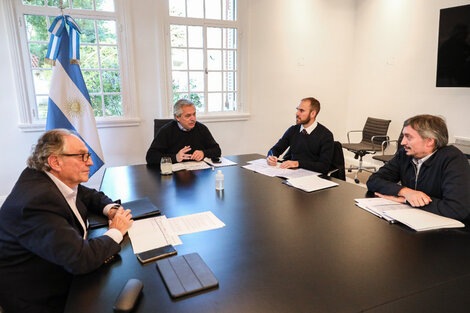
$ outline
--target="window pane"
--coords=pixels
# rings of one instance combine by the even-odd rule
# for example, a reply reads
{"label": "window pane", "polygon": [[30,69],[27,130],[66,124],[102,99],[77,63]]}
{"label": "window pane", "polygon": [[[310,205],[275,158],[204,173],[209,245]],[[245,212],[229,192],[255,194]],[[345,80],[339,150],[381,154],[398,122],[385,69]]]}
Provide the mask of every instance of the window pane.
{"label": "window pane", "polygon": [[187,68],[187,50],[185,49],[179,49],[173,48],[172,50],[171,48],[172,68],[173,70],[177,69],[182,70],[186,70]]}
{"label": "window pane", "polygon": [[120,78],[119,71],[103,71],[102,73],[103,87],[103,92],[120,92]]}
{"label": "window pane", "polygon": [[45,16],[31,15],[25,15],[25,22],[27,33],[28,42],[29,41],[48,41],[48,32],[47,28],[46,17]]}
{"label": "window pane", "polygon": [[172,74],[173,82],[173,90],[177,92],[187,92],[188,90],[187,72],[178,72],[174,71]]}
{"label": "window pane", "polygon": [[221,48],[221,28],[208,27],[207,30],[207,47],[210,48]]}
{"label": "window pane", "polygon": [[224,91],[235,91],[236,89],[236,76],[234,72],[225,72],[223,73],[224,81],[223,80],[224,87]]}
{"label": "window pane", "polygon": [[97,93],[101,92],[100,81],[99,72],[97,71],[82,71],[85,83],[89,93]]}
{"label": "window pane", "polygon": [[236,51],[232,51],[228,50],[223,52],[224,57],[223,62],[223,69],[226,70],[235,70],[236,68]]}
{"label": "window pane", "polygon": [[90,46],[80,45],[80,61],[81,67],[82,69],[87,68],[94,68],[94,69],[98,68],[98,61],[97,48],[94,46]]}
{"label": "window pane", "polygon": [[170,30],[171,46],[174,47],[186,47],[186,26],[182,25],[170,25]]}
{"label": "window pane", "polygon": [[208,69],[211,70],[222,70],[222,51],[220,50],[208,50],[207,52],[208,58],[207,63],[208,61]]}
{"label": "window pane", "polygon": [[186,93],[178,93],[174,92],[173,95],[173,104],[177,102],[180,99],[189,99],[189,95]]}
{"label": "window pane", "polygon": [[[59,0],[47,0],[47,3],[49,7],[56,7],[58,8],[60,3]],[[63,8],[67,8],[69,7],[69,3],[68,0],[64,0],[63,3]]]}
{"label": "window pane", "polygon": [[104,116],[103,115],[102,104],[102,96],[100,95],[90,95],[90,98],[93,110],[95,116],[100,117]]}
{"label": "window pane", "polygon": [[104,95],[105,113],[106,116],[121,116],[122,114],[122,105],[121,96],[119,95]]}
{"label": "window pane", "polygon": [[208,91],[221,91],[222,89],[222,83],[221,85],[222,79],[222,73],[218,72],[209,72],[208,77]]}
{"label": "window pane", "polygon": [[201,49],[189,49],[189,69],[192,70],[200,70],[204,69],[204,63],[203,50]]}
{"label": "window pane", "polygon": [[72,0],[72,7],[78,9],[93,9],[93,5],[92,0]]}
{"label": "window pane", "polygon": [[44,6],[45,1],[43,0],[23,0],[23,4],[26,5],[33,5]]}
{"label": "window pane", "polygon": [[30,43],[29,46],[30,56],[31,60],[31,64],[33,68],[51,68],[50,64],[44,62],[44,59],[46,55],[47,51],[48,44],[42,44]]}
{"label": "window pane", "polygon": [[99,11],[104,11],[113,12],[115,11],[114,6],[114,0],[95,0],[96,6],[96,10]]}
{"label": "window pane", "polygon": [[51,74],[52,76],[52,71],[50,70],[33,70],[33,76],[35,89],[35,93],[38,94],[47,94],[49,93]]}
{"label": "window pane", "polygon": [[224,111],[235,111],[237,107],[236,102],[236,93],[228,93],[224,94]]}
{"label": "window pane", "polygon": [[186,16],[185,11],[185,0],[169,0],[169,12],[170,16],[179,16],[184,17]]}
{"label": "window pane", "polygon": [[48,96],[36,96],[36,101],[38,108],[38,118],[41,119],[46,119],[47,115],[48,100]]}
{"label": "window pane", "polygon": [[188,17],[197,18],[204,18],[203,13],[203,0],[187,0],[187,3]]}
{"label": "window pane", "polygon": [[223,48],[234,49],[236,49],[237,44],[236,29],[232,28],[224,28],[223,31]]}
{"label": "window pane", "polygon": [[203,30],[202,26],[189,26],[188,29],[188,43],[189,47],[202,48],[203,46]]}
{"label": "window pane", "polygon": [[204,92],[204,72],[200,71],[202,72],[191,72],[189,73],[189,77],[190,91],[192,92],[196,91],[200,92]]}
{"label": "window pane", "polygon": [[222,19],[225,20],[236,20],[236,5],[235,0],[222,0]]}
{"label": "window pane", "polygon": [[220,20],[221,18],[221,0],[205,0],[205,9],[206,11],[205,18],[210,19],[216,19]]}
{"label": "window pane", "polygon": [[221,111],[222,107],[222,94],[220,93],[209,93],[208,96],[208,111],[210,112],[214,112]]}
{"label": "window pane", "polygon": [[116,36],[116,22],[111,20],[97,20],[97,26],[99,42],[102,43],[111,44],[115,44],[117,43]]}
{"label": "window pane", "polygon": [[75,20],[79,26],[82,32],[80,36],[80,43],[91,43],[96,44],[96,37],[94,20],[86,19],[75,19]]}
{"label": "window pane", "polygon": [[113,46],[109,46],[111,47],[101,47],[100,50],[101,68],[119,68],[118,55],[117,47]]}
{"label": "window pane", "polygon": [[195,104],[197,113],[198,112],[200,112],[204,110],[204,94],[202,93],[191,93],[190,96],[190,100]]}

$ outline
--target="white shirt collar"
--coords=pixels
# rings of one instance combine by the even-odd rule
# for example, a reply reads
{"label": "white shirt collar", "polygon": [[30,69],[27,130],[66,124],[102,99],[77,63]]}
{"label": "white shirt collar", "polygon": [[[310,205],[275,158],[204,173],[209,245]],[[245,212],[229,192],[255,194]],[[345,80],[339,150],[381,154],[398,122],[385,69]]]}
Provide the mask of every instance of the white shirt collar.
{"label": "white shirt collar", "polygon": [[300,131],[301,133],[304,128],[306,130],[307,134],[309,134],[317,127],[318,123],[316,120],[313,124],[306,128],[305,128],[303,124],[302,124],[300,128]]}
{"label": "white shirt collar", "polygon": [[71,188],[64,183],[58,178],[54,175],[47,171],[44,172],[51,178],[58,188],[59,190],[66,199],[70,199],[71,198],[76,197],[77,194],[78,186]]}
{"label": "white shirt collar", "polygon": [[190,130],[185,129],[178,121],[177,123],[178,127],[183,131],[187,132]]}

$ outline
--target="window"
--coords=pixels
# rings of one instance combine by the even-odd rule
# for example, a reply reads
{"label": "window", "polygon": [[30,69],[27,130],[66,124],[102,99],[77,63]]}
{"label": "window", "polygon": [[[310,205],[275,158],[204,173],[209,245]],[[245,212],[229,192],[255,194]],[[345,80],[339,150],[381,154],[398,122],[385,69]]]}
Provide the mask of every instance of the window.
{"label": "window", "polygon": [[195,103],[198,113],[209,114],[218,113],[241,112],[239,80],[240,76],[238,63],[239,53],[239,26],[237,20],[237,0],[168,0],[169,22],[169,43],[171,90],[172,104],[182,98],[190,99]]}
{"label": "window", "polygon": [[[72,16],[80,27],[82,32],[80,36],[80,65],[85,82],[90,95],[91,102],[98,125],[107,125],[110,121],[127,120],[135,119],[134,109],[129,106],[131,94],[126,86],[129,79],[128,64],[128,59],[122,57],[125,46],[122,42],[124,36],[119,36],[118,29],[121,25],[122,16],[118,12],[118,4],[121,0],[62,0],[64,13]],[[14,33],[18,33],[18,49],[23,58],[19,62],[22,66],[23,70],[20,74],[24,90],[28,91],[24,96],[23,113],[21,117],[24,128],[39,129],[44,126],[47,114],[48,96],[53,67],[45,62],[49,39],[48,30],[55,17],[61,14],[59,7],[59,0],[10,0],[15,9],[17,24],[13,29]]]}

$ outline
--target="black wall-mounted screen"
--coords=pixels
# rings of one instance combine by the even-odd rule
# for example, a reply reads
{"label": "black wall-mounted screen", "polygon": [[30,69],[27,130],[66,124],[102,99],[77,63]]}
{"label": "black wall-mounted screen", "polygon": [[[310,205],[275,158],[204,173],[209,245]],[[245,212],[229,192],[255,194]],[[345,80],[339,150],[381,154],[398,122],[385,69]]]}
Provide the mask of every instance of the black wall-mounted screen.
{"label": "black wall-mounted screen", "polygon": [[439,33],[437,72],[436,87],[470,87],[470,5],[461,6],[443,9],[440,10]]}

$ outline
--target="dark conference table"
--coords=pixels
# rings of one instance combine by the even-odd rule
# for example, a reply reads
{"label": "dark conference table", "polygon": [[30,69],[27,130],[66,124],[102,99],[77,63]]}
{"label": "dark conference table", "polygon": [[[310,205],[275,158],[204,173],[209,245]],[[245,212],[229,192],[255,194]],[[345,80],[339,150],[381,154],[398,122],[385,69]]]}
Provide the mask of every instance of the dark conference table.
{"label": "dark conference table", "polygon": [[353,199],[366,196],[366,189],[337,179],[338,187],[307,193],[282,184],[281,179],[268,177],[242,168],[246,161],[261,157],[259,154],[228,157],[239,165],[221,168],[225,176],[225,189],[222,194],[215,191],[215,171],[209,170],[175,172],[170,176],[160,176],[159,169],[143,165],[107,168],[100,189],[112,198],[129,201],[148,196],[168,218],[209,210],[226,224],[224,228],[180,236],[184,244],[176,247],[179,255],[198,252],[219,280],[219,287],[177,299],[171,298],[154,263],[141,265],[133,253],[128,237],[123,241],[119,259],[89,274],[74,277],[65,312],[113,312],[112,306],[124,284],[131,278],[140,279],[145,285],[135,312],[468,312],[470,308],[470,234],[467,229],[440,230],[417,233],[402,225],[389,223],[355,206]]}

